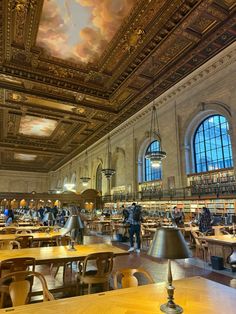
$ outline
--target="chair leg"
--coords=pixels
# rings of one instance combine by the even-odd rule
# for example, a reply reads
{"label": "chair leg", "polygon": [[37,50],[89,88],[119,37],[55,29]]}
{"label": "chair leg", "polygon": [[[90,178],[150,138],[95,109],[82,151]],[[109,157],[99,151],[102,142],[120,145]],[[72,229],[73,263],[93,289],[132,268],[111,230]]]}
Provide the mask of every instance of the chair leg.
{"label": "chair leg", "polygon": [[109,291],[109,282],[105,282],[103,286],[104,291]]}
{"label": "chair leg", "polygon": [[91,294],[91,289],[92,285],[90,284],[88,284],[88,294]]}
{"label": "chair leg", "polygon": [[57,266],[56,270],[54,274],[54,278],[57,276],[60,266]]}

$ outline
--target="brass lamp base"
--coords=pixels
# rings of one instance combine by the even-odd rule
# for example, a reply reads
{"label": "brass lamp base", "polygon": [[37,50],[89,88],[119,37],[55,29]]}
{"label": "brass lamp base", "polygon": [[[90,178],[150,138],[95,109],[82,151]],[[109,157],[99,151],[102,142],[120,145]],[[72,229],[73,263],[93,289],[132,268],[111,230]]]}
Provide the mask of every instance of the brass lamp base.
{"label": "brass lamp base", "polygon": [[160,310],[165,313],[170,314],[176,314],[183,313],[183,311],[182,307],[181,307],[177,305],[174,306],[176,307],[170,307],[169,308],[168,303],[161,305]]}
{"label": "brass lamp base", "polygon": [[68,251],[76,251],[76,248],[68,248]]}

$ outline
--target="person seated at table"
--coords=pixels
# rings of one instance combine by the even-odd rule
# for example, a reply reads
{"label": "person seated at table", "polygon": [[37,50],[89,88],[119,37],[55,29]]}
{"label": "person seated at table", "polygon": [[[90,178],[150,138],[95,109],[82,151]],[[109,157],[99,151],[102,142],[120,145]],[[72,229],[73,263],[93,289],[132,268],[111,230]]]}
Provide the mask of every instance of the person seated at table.
{"label": "person seated at table", "polygon": [[171,217],[172,215],[172,220],[173,224],[177,226],[178,227],[180,227],[184,225],[184,215],[182,211],[182,209],[180,209],[175,206],[173,209],[172,213]]}
{"label": "person seated at table", "polygon": [[10,226],[13,222],[14,218],[14,214],[12,209],[9,209],[6,213],[6,217],[5,226]]}
{"label": "person seated at table", "polygon": [[121,208],[122,208],[123,223],[127,223],[128,217],[129,217],[129,213],[128,209],[124,207],[124,206],[123,204]]}
{"label": "person seated at table", "polygon": [[202,210],[201,217],[200,215],[199,227],[199,231],[202,232],[207,232],[207,231],[212,229],[211,222],[212,219],[211,214],[209,209],[205,207],[203,207]]}

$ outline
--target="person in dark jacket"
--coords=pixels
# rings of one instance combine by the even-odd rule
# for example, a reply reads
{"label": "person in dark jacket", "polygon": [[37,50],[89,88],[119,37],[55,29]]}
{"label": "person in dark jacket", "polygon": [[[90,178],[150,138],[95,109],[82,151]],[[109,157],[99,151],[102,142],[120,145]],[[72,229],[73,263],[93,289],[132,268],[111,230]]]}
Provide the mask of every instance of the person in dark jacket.
{"label": "person in dark jacket", "polygon": [[137,203],[133,203],[128,209],[129,214],[128,217],[127,221],[130,225],[129,231],[130,235],[130,247],[128,251],[131,252],[135,251],[134,246],[134,234],[136,237],[137,246],[136,251],[138,253],[140,253],[141,242],[140,235],[141,230],[142,214],[141,210],[142,210],[141,206],[137,205],[135,204]]}
{"label": "person in dark jacket", "polygon": [[211,214],[209,209],[205,207],[203,207],[201,217],[200,215],[199,227],[199,231],[201,232],[205,232],[212,229],[211,222],[212,219]]}

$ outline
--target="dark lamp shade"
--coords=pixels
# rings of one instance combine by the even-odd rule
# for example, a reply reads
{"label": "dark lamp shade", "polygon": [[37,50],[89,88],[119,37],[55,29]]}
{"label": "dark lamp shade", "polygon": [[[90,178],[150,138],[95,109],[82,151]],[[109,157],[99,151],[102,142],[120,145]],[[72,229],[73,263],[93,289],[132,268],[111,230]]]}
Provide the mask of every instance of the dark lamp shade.
{"label": "dark lamp shade", "polygon": [[80,216],[78,215],[74,215],[70,216],[66,222],[65,226],[63,227],[65,228],[71,231],[71,230],[76,229],[76,230],[83,229],[84,229],[84,225],[82,220]]}
{"label": "dark lamp shade", "polygon": [[152,242],[147,254],[151,256],[156,257],[167,259],[182,259],[192,257],[192,255],[182,234],[180,230],[176,228],[160,228],[156,230],[156,231]]}

